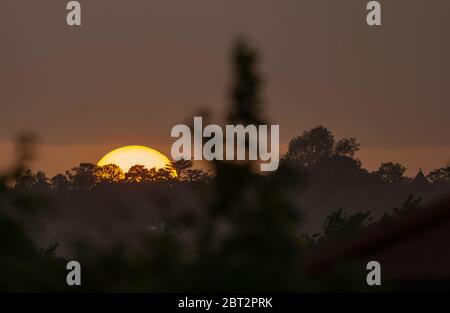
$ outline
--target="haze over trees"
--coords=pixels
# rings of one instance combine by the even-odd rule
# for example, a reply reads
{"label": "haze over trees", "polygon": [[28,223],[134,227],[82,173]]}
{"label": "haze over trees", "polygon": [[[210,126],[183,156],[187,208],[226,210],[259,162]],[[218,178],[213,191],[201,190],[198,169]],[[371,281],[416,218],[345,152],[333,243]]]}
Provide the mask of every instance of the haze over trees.
{"label": "haze over trees", "polygon": [[[78,259],[83,267],[83,291],[279,291],[342,290],[343,284],[350,290],[362,290],[365,280],[357,270],[351,269],[351,274],[338,271],[321,280],[310,281],[301,269],[304,256],[347,236],[351,236],[376,223],[385,223],[412,209],[421,209],[422,200],[436,192],[450,189],[450,168],[444,167],[430,172],[428,176],[405,177],[406,168],[400,164],[389,162],[382,163],[377,171],[368,172],[356,157],[360,145],[355,138],[336,139],[329,129],[320,125],[293,138],[278,170],[267,175],[256,173],[252,162],[213,161],[211,173],[193,167],[192,161],[181,160],[164,169],[149,169],[137,164],[124,173],[118,166],[111,164],[100,167],[94,164],[83,163],[49,179],[42,171],[34,173],[27,169],[33,155],[32,136],[21,137],[18,142],[17,167],[0,178],[0,270],[0,291],[68,291],[64,258]],[[235,43],[231,59],[233,82],[226,117],[230,123],[254,124],[265,121],[261,96],[262,80],[258,71],[258,54],[247,42],[240,40]]]}

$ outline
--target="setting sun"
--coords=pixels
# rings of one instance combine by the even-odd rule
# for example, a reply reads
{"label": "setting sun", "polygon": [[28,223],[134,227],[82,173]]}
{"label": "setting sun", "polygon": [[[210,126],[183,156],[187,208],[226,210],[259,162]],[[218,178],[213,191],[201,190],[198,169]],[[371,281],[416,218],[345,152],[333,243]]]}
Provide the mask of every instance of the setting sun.
{"label": "setting sun", "polygon": [[158,151],[148,147],[142,146],[126,146],[114,150],[105,155],[97,164],[99,166],[103,166],[109,164],[114,164],[120,167],[124,172],[128,172],[129,169],[134,165],[142,165],[149,169],[154,168],[159,169],[171,164],[170,160],[164,155]]}

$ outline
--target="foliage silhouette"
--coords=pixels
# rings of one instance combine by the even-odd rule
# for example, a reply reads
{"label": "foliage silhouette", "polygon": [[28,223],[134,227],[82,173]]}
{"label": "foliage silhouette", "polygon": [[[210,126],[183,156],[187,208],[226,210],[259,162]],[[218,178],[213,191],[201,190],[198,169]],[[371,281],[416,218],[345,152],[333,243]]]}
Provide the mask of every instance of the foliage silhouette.
{"label": "foliage silhouette", "polygon": [[406,171],[405,167],[398,163],[395,163],[389,162],[387,163],[382,163],[379,168],[375,173],[382,181],[387,183],[394,184],[400,184],[406,181],[407,179],[404,175]]}
{"label": "foliage silhouette", "polygon": [[244,39],[240,38],[235,43],[232,57],[233,85],[231,93],[231,104],[228,116],[228,121],[232,124],[262,124],[263,120],[261,113],[261,99],[260,92],[262,81],[258,73],[256,68],[258,60],[258,54],[254,49],[248,46]]}
{"label": "foliage silhouette", "polygon": [[94,175],[96,179],[96,182],[111,183],[117,183],[121,181],[125,178],[125,176],[121,168],[118,166],[114,164],[109,164],[102,166],[98,166],[95,168]]}
{"label": "foliage silhouette", "polygon": [[179,178],[179,179],[183,179],[186,172],[187,171],[191,169],[193,165],[193,161],[191,160],[186,160],[183,159],[173,162],[173,166],[172,166],[176,173]]}
{"label": "foliage silhouette", "polygon": [[443,167],[434,170],[429,173],[428,178],[433,184],[437,186],[441,186],[448,185],[450,182],[450,167]]}
{"label": "foliage silhouette", "polygon": [[[229,291],[331,291],[360,290],[366,283],[360,272],[351,266],[344,272],[337,271],[314,281],[304,275],[302,267],[305,255],[345,237],[352,235],[375,223],[387,223],[410,209],[419,209],[421,198],[410,197],[401,207],[385,214],[378,221],[364,205],[359,212],[345,213],[343,206],[337,204],[345,193],[351,195],[342,201],[348,205],[361,199],[365,205],[395,194],[394,200],[409,193],[404,166],[385,162],[377,172],[369,173],[354,156],[360,147],[355,138],[346,138],[336,141],[332,133],[323,126],[318,126],[293,139],[286,155],[278,170],[266,175],[256,172],[253,162],[212,161],[213,174],[194,168],[192,161],[180,160],[163,169],[147,169],[141,165],[135,165],[125,174],[115,165],[100,166],[84,163],[48,180],[44,173],[34,173],[27,169],[33,156],[33,136],[22,136],[18,142],[17,164],[13,170],[0,178],[0,270],[0,291],[139,291]],[[246,125],[262,123],[261,79],[257,68],[258,54],[241,38],[235,44],[232,56],[233,85],[230,104],[226,116],[229,123]],[[321,232],[314,236],[302,233],[301,209],[295,196],[308,192],[322,208],[326,199],[336,208],[343,208],[326,216]],[[68,288],[66,282],[65,259],[57,255],[70,256],[82,263],[82,287]],[[439,169],[428,175],[434,184],[441,186],[447,181],[447,169]],[[314,214],[312,201],[303,206]],[[306,187],[305,168],[311,177]],[[76,236],[62,236],[76,229]]]}
{"label": "foliage silhouette", "polygon": [[357,143],[355,138],[345,138],[340,140],[336,143],[333,134],[328,129],[323,126],[318,126],[308,131],[306,131],[300,136],[296,137],[290,141],[287,154],[286,152],[285,160],[294,161],[305,167],[309,167],[325,159],[330,158],[333,156],[347,156],[353,158],[355,154],[359,149],[360,145]]}
{"label": "foliage silhouette", "polygon": [[58,174],[56,175],[50,179],[50,184],[53,190],[61,189],[67,189],[70,187],[70,183],[66,175],[60,174]]}
{"label": "foliage silhouette", "polygon": [[[63,281],[54,278],[65,276],[64,260],[54,254],[55,246],[44,249],[37,249],[25,230],[8,212],[8,208],[14,203],[19,206],[26,212],[34,212],[35,206],[40,207],[41,203],[33,201],[27,201],[34,198],[28,198],[26,193],[21,193],[8,195],[6,192],[9,188],[7,184],[4,184],[0,193],[0,270],[2,274],[0,277],[0,292],[49,291],[59,290],[63,291],[68,289]],[[12,171],[3,175],[0,181],[5,182],[13,180],[19,181],[25,177],[34,179],[26,169],[28,162],[32,160],[34,143],[36,137],[33,135],[24,135],[19,137],[17,144],[18,157],[16,165]],[[41,184],[40,179],[36,183]],[[41,175],[37,175],[42,179]]]}
{"label": "foliage silhouette", "polygon": [[136,183],[147,182],[152,181],[154,177],[156,174],[156,170],[154,169],[150,170],[146,168],[142,165],[133,165],[125,175],[124,178],[125,182],[130,183]]}
{"label": "foliage silhouette", "polygon": [[381,224],[385,225],[393,221],[401,215],[410,211],[420,209],[422,198],[414,198],[414,196],[410,195],[407,200],[403,202],[400,208],[394,208],[389,212],[384,213],[381,219],[375,220],[371,213],[372,212],[358,212],[350,215],[342,209],[332,212],[326,219],[322,227],[321,232],[311,236],[307,235],[303,235],[302,238],[310,251],[313,251],[324,246],[326,246],[341,240],[347,239],[357,235],[367,228],[372,226]]}
{"label": "foliage silhouette", "polygon": [[78,167],[74,167],[69,171],[65,172],[72,187],[72,188],[90,190],[95,186],[96,182],[96,177],[95,173],[98,167],[94,164],[86,163],[81,163]]}

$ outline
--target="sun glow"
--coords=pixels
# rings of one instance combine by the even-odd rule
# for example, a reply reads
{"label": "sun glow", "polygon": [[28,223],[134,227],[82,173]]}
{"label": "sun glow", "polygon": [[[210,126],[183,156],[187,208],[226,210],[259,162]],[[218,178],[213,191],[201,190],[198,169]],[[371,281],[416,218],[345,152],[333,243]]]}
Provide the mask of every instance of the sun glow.
{"label": "sun glow", "polygon": [[154,149],[148,147],[142,146],[125,146],[114,150],[105,155],[97,164],[98,166],[102,166],[110,164],[114,164],[120,167],[123,172],[127,172],[132,166],[137,165],[142,165],[148,169],[154,168],[159,169],[163,168],[171,164],[170,160],[164,155],[158,151]]}

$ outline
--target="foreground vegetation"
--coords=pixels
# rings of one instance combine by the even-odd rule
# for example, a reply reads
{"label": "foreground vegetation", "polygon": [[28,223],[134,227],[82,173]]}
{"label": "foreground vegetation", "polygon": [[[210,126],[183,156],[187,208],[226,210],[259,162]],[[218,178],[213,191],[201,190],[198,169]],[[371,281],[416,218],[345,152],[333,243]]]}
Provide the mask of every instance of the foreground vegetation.
{"label": "foreground vegetation", "polygon": [[[342,282],[349,291],[365,289],[364,278],[360,267],[341,268],[329,276],[311,279],[305,275],[302,265],[305,256],[345,236],[351,236],[374,223],[388,222],[409,209],[420,207],[420,197],[407,197],[412,192],[421,195],[433,189],[446,188],[449,181],[449,167],[431,172],[424,186],[405,176],[405,168],[399,164],[385,163],[374,173],[367,172],[355,156],[360,146],[354,138],[335,139],[331,132],[321,125],[293,139],[279,169],[266,176],[254,171],[252,162],[213,162],[211,174],[192,167],[191,161],[180,161],[161,171],[137,165],[124,174],[116,165],[98,166],[86,163],[48,179],[43,172],[33,173],[26,168],[33,156],[33,137],[25,136],[18,140],[17,166],[0,179],[0,291],[293,291],[344,290]],[[302,231],[302,213],[308,210],[294,197],[309,186],[314,186],[311,197],[333,199],[333,190],[351,195],[346,201],[357,203],[357,196],[365,192],[362,201],[366,203],[372,194],[402,197],[403,206],[376,218],[362,207],[360,212],[349,214],[336,205],[326,218],[319,233],[312,235]],[[234,88],[228,116],[229,122],[247,124],[258,123],[262,120],[259,93],[261,83],[256,71],[257,53],[244,42],[237,42],[233,55]],[[66,264],[69,259],[80,261],[83,270],[82,287],[71,288],[66,285]]]}

